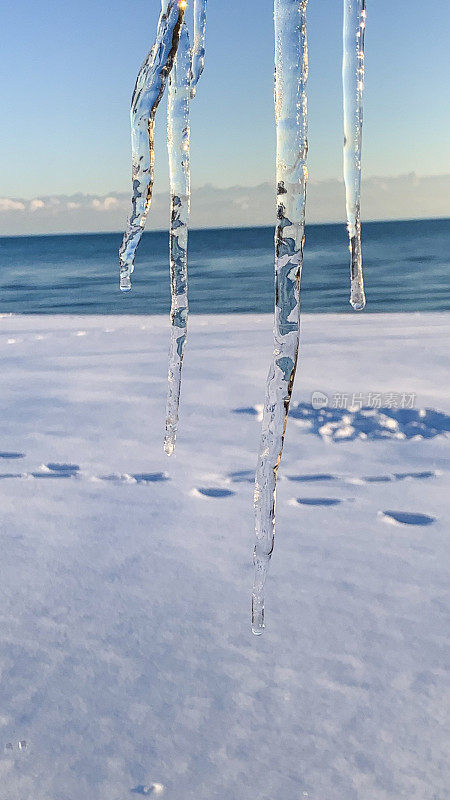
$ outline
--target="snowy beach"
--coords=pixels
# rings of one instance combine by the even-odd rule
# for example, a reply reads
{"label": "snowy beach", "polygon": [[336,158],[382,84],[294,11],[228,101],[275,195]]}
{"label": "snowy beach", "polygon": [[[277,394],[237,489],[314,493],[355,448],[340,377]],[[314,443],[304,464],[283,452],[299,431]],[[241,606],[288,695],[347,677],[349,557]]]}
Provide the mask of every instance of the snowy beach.
{"label": "snowy beach", "polygon": [[257,640],[250,632],[253,531],[252,490],[260,428],[259,418],[272,344],[270,315],[192,316],[185,359],[179,434],[175,456],[166,458],[163,446],[169,320],[159,316],[4,316],[0,318],[2,372],[0,458],[1,526],[1,607],[0,800],[125,800],[139,794],[177,800],[441,800],[449,799],[448,730],[448,474],[449,386],[445,344],[449,337],[450,313],[303,316],[301,354],[279,478],[276,543],[267,585],[267,632]]}

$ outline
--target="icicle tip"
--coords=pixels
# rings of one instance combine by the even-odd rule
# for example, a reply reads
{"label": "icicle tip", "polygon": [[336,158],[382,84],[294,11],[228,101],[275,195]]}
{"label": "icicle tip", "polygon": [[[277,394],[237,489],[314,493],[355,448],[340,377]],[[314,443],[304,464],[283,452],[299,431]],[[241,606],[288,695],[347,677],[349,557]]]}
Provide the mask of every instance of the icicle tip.
{"label": "icicle tip", "polygon": [[120,290],[123,292],[127,292],[131,291],[131,280],[129,276],[128,275],[126,276],[121,276],[120,279]]}
{"label": "icicle tip", "polygon": [[264,614],[264,602],[259,599],[254,595],[252,597],[252,633],[256,636],[262,635],[265,629]]}
{"label": "icicle tip", "polygon": [[164,442],[164,450],[167,456],[171,456],[174,452],[175,448],[176,434],[174,431],[170,431],[168,430],[165,437]]}
{"label": "icicle tip", "polygon": [[366,300],[364,296],[355,299],[353,298],[350,299],[350,303],[352,307],[355,311],[361,311],[365,308],[366,302]]}

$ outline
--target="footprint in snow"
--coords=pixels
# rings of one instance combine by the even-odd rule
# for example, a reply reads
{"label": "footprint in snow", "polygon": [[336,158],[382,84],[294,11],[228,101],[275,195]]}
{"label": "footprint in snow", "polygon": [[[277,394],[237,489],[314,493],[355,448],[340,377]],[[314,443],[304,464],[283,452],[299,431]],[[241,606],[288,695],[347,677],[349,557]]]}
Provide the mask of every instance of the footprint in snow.
{"label": "footprint in snow", "polygon": [[437,476],[437,473],[434,471],[425,471],[421,472],[414,472],[394,473],[395,480],[402,480],[410,478],[415,479],[426,479]]}
{"label": "footprint in snow", "polygon": [[384,475],[379,476],[364,476],[362,479],[363,482],[368,483],[383,483],[392,482],[394,479],[394,477],[390,475]]}
{"label": "footprint in snow", "polygon": [[376,476],[366,476],[361,479],[367,483],[380,483],[398,481],[409,479],[427,479],[438,476],[435,471],[423,471],[419,472],[407,472]]}
{"label": "footprint in snow", "polygon": [[296,504],[310,506],[334,506],[342,503],[342,500],[335,498],[330,498],[322,497],[320,498],[298,498],[294,499],[293,504]]}
{"label": "footprint in snow", "polygon": [[300,482],[318,482],[325,481],[338,480],[338,476],[326,473],[318,473],[320,474],[315,474],[295,475],[287,476],[289,481]]}
{"label": "footprint in snow", "polygon": [[46,467],[50,472],[59,473],[76,474],[80,469],[79,465],[67,463],[61,463],[51,462],[46,465]]}
{"label": "footprint in snow", "polygon": [[132,476],[136,481],[138,483],[147,483],[160,482],[169,480],[169,476],[163,472],[156,472],[154,473],[141,473],[133,474]]}
{"label": "footprint in snow", "polygon": [[33,478],[40,479],[67,479],[72,477],[72,473],[62,472],[62,473],[47,471],[41,472],[31,472],[30,474]]}
{"label": "footprint in snow", "polygon": [[243,407],[232,409],[232,412],[236,414],[251,415],[249,416],[260,417],[262,409],[258,406],[249,406],[247,407]]}
{"label": "footprint in snow", "polygon": [[226,498],[234,495],[236,493],[228,489],[220,488],[198,488],[193,490],[193,494],[204,496],[210,498]]}
{"label": "footprint in snow", "polygon": [[32,472],[31,475],[35,478],[41,479],[52,478],[70,478],[76,476],[80,469],[78,465],[65,463],[56,463],[52,462],[41,466],[40,471]]}
{"label": "footprint in snow", "polygon": [[357,478],[335,475],[327,473],[292,475],[287,476],[289,481],[298,482],[317,482],[337,480],[341,480],[357,484],[364,483],[385,483],[408,479],[427,479],[432,477],[436,477],[437,473],[434,471],[424,471],[420,472],[408,472],[383,475],[364,476],[361,478]]}
{"label": "footprint in snow", "polygon": [[122,473],[115,473],[113,474],[100,476],[100,480],[104,481],[132,483],[141,483],[145,484],[149,483],[162,482],[170,480],[169,476],[163,472],[156,472],[154,473],[138,473],[134,474]]}
{"label": "footprint in snow", "polygon": [[232,482],[237,483],[254,483],[255,474],[254,470],[239,470],[241,471],[236,471],[228,473],[227,477],[231,479]]}
{"label": "footprint in snow", "polygon": [[413,512],[394,511],[388,510],[390,511],[379,511],[379,517],[389,524],[398,525],[405,525],[426,526],[435,522],[435,518],[425,514]]}

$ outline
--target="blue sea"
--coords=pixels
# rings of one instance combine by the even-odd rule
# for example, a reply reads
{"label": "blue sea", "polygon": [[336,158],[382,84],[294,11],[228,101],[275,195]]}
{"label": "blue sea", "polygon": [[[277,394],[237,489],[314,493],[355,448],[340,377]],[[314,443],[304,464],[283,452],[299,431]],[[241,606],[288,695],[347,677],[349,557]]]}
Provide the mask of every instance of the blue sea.
{"label": "blue sea", "polygon": [[[101,234],[11,237],[0,237],[0,313],[81,314],[165,314],[169,311],[170,297],[168,258],[168,234],[164,232],[146,232],[137,254],[132,293],[122,294],[118,288],[118,250],[122,234]],[[363,227],[363,241],[367,312],[433,311],[450,309],[449,276],[450,220],[433,220],[366,223]],[[192,230],[189,241],[189,282],[190,310],[195,313],[271,312],[273,307],[273,227],[238,229]],[[349,290],[348,244],[345,225],[307,225],[302,285],[302,311],[307,312],[352,312],[348,302]]]}

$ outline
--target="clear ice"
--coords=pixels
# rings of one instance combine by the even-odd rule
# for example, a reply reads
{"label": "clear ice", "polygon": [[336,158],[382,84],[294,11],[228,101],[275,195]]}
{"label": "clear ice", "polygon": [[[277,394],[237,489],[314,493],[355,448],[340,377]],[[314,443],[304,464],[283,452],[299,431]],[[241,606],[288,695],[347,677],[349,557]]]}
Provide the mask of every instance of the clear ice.
{"label": "clear ice", "polygon": [[[275,231],[275,307],[273,356],[268,375],[254,493],[255,520],[254,577],[252,600],[252,631],[259,636],[264,630],[264,587],[274,544],[277,474],[282,454],[290,402],[297,365],[300,337],[300,286],[303,258],[307,172],[307,94],[308,60],[306,18],[308,0],[274,0],[275,38],[275,112],[277,139],[277,219]],[[171,323],[166,419],[165,452],[173,454],[177,431],[182,365],[187,332],[188,300],[187,252],[190,205],[190,140],[189,105],[204,67],[207,0],[194,0],[194,43],[191,51],[188,29],[184,21],[187,0],[163,0],[155,44],[140,69],[133,95],[131,108],[133,179],[132,207],[120,251],[120,289],[129,292],[137,247],[142,236],[152,197],[154,177],[154,135],[155,115],[169,76],[168,123],[168,141],[171,207],[170,239]],[[366,18],[365,0],[344,0],[343,98],[344,102],[344,176],[351,259],[351,305],[358,310],[364,308],[365,302],[362,265],[360,211],[362,119],[362,98],[364,79],[364,34]]]}
{"label": "clear ice", "polygon": [[275,113],[277,137],[277,222],[275,232],[275,312],[273,357],[268,376],[254,494],[255,516],[254,580],[252,599],[252,630],[256,636],[264,631],[264,585],[274,543],[276,488],[277,473],[282,453],[287,420],[298,357],[300,329],[300,283],[303,254],[307,172],[307,99],[306,90],[308,60],[306,22],[307,0],[275,0]]}
{"label": "clear ice", "polygon": [[171,319],[171,337],[169,353],[168,386],[166,412],[165,452],[169,455],[173,454],[177,432],[182,363],[187,332],[188,302],[187,248],[190,205],[190,152],[189,101],[195,94],[198,81],[204,69],[207,0],[194,0],[194,45],[191,52],[188,28],[184,20],[187,0],[163,0],[155,44],[140,69],[132,99],[131,111],[133,182],[132,208],[119,252],[120,270],[120,287],[122,291],[130,291],[136,250],[142,236],[152,197],[154,178],[154,129],[156,112],[169,76],[169,87],[167,133],[169,160],[171,210],[170,233]]}
{"label": "clear ice", "polygon": [[143,233],[152,197],[154,178],[154,129],[156,112],[175,58],[186,6],[186,0],[162,0],[162,5],[155,43],[140,69],[133,94],[131,108],[132,156],[132,206],[119,254],[120,268],[120,289],[128,292],[131,288],[131,274],[134,269],[134,261],[137,248]]}
{"label": "clear ice", "polygon": [[195,0],[194,5],[194,40],[192,54],[192,71],[191,96],[194,97],[196,92],[196,88],[200,77],[203,71],[205,62],[205,46],[206,28],[207,0]]}
{"label": "clear ice", "polygon": [[169,353],[168,385],[166,411],[166,429],[164,449],[169,456],[174,452],[178,423],[182,363],[187,334],[188,302],[188,272],[187,251],[190,204],[190,156],[189,99],[196,95],[196,87],[204,68],[207,0],[194,0],[194,45],[190,51],[188,28],[183,24],[176,61],[169,85],[168,118],[168,140],[171,204],[170,251],[171,289],[171,337]]}
{"label": "clear ice", "polygon": [[168,385],[166,415],[166,431],[164,449],[168,456],[174,451],[177,430],[182,364],[187,331],[188,299],[187,251],[190,204],[190,151],[189,103],[191,91],[191,54],[188,29],[184,22],[181,29],[176,59],[170,76],[168,106],[168,133],[167,137],[169,158],[171,209],[170,243],[171,311],[171,337],[169,353]]}
{"label": "clear ice", "polygon": [[362,124],[363,119],[362,100],[364,81],[364,36],[366,20],[366,0],[344,0],[343,49],[343,99],[344,121],[344,178],[346,194],[347,223],[351,258],[351,287],[350,302],[355,310],[363,310],[365,303],[362,257],[360,211]]}

